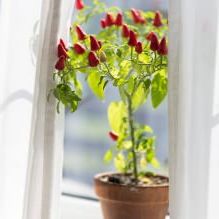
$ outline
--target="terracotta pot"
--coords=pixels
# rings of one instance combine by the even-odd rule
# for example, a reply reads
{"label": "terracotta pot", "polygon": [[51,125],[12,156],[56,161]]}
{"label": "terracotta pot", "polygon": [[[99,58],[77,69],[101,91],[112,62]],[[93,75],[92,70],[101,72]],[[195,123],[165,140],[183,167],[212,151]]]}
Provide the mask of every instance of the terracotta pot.
{"label": "terracotta pot", "polygon": [[96,175],[94,179],[95,187],[95,191],[100,200],[103,213],[105,219],[164,219],[167,214],[168,208],[168,184],[162,185],[157,185],[145,187],[138,187],[121,185],[102,181],[99,179],[104,176],[109,175],[108,173]]}

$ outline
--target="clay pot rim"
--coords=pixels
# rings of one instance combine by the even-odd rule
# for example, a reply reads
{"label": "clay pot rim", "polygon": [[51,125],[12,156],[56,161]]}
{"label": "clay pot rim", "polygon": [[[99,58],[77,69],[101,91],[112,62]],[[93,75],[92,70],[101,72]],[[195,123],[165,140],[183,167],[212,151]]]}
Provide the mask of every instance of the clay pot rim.
{"label": "clay pot rim", "polygon": [[146,185],[142,186],[128,185],[120,184],[116,184],[109,182],[105,182],[99,179],[102,177],[109,175],[117,174],[121,174],[123,173],[115,172],[104,172],[102,173],[97,174],[94,176],[94,180],[99,184],[105,185],[106,187],[106,185],[114,187],[118,187],[135,188],[135,187],[139,189],[156,188],[160,188],[169,187],[169,177],[158,174],[155,176],[157,176],[168,179],[168,183],[166,183],[159,185]]}

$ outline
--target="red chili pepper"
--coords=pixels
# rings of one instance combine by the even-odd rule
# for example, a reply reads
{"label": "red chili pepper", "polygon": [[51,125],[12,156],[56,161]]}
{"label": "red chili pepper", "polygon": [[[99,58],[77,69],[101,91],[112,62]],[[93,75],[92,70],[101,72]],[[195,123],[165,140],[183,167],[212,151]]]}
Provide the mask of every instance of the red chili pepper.
{"label": "red chili pepper", "polygon": [[131,11],[132,16],[134,23],[139,23],[144,24],[146,21],[142,16],[139,10],[132,8]]}
{"label": "red chili pepper", "polygon": [[106,23],[105,19],[101,19],[100,23],[102,28],[106,28]]}
{"label": "red chili pepper", "polygon": [[123,24],[122,29],[122,36],[126,38],[128,38],[130,34],[130,31],[127,25],[125,24]]}
{"label": "red chili pepper", "polygon": [[167,46],[166,39],[167,38],[163,37],[159,45],[158,52],[158,54],[163,55],[167,55],[168,54],[168,50]]}
{"label": "red chili pepper", "polygon": [[106,21],[106,26],[110,26],[114,25],[115,22],[112,14],[108,13],[106,15],[105,23]]}
{"label": "red chili pepper", "polygon": [[74,49],[75,53],[80,54],[81,54],[85,53],[86,49],[83,45],[79,43],[75,43],[74,45]]}
{"label": "red chili pepper", "polygon": [[122,26],[123,22],[123,14],[122,13],[118,13],[115,21],[115,25],[118,26]]}
{"label": "red chili pepper", "polygon": [[83,0],[76,0],[75,2],[75,6],[77,10],[81,10],[85,7],[84,6]]}
{"label": "red chili pepper", "polygon": [[147,40],[150,41],[151,41],[152,36],[156,34],[154,32],[150,32],[146,37]]}
{"label": "red chili pepper", "polygon": [[55,68],[60,71],[61,70],[63,70],[65,66],[65,62],[66,58],[63,56],[59,57],[59,58],[55,65]]}
{"label": "red chili pepper", "polygon": [[101,49],[102,45],[102,43],[99,39],[98,41],[99,46]]}
{"label": "red chili pepper", "polygon": [[138,42],[135,47],[135,51],[139,54],[141,54],[143,51],[142,43],[140,42]]}
{"label": "red chili pepper", "polygon": [[90,36],[90,46],[92,51],[96,51],[100,49],[100,45],[96,38],[94,36]]}
{"label": "red chili pepper", "polygon": [[117,141],[119,137],[117,134],[111,131],[108,133],[110,138],[114,141]]}
{"label": "red chili pepper", "polygon": [[64,56],[66,59],[68,56],[68,55],[65,49],[62,44],[59,44],[57,50],[58,50],[57,55],[59,57]]}
{"label": "red chili pepper", "polygon": [[146,23],[146,19],[142,17],[140,17],[139,23],[144,24]]}
{"label": "red chili pepper", "polygon": [[87,36],[87,35],[79,25],[77,25],[76,28],[76,32],[79,40],[85,40]]}
{"label": "red chili pepper", "polygon": [[138,23],[139,21],[139,16],[136,10],[137,9],[132,8],[131,10],[132,16],[134,23]]}
{"label": "red chili pepper", "polygon": [[59,45],[60,43],[67,52],[68,50],[68,48],[67,48],[63,39],[60,39]]}
{"label": "red chili pepper", "polygon": [[95,53],[96,52],[91,51],[88,56],[89,65],[92,67],[96,67],[100,62],[99,59]]}
{"label": "red chili pepper", "polygon": [[161,15],[159,11],[158,10],[155,14],[154,21],[153,19],[153,24],[155,27],[159,27],[162,26],[162,20]]}
{"label": "red chili pepper", "polygon": [[157,51],[159,47],[159,42],[156,34],[155,34],[151,36],[151,40],[150,49],[154,51]]}
{"label": "red chili pepper", "polygon": [[137,42],[137,37],[134,31],[130,30],[130,33],[128,45],[133,47],[136,46]]}

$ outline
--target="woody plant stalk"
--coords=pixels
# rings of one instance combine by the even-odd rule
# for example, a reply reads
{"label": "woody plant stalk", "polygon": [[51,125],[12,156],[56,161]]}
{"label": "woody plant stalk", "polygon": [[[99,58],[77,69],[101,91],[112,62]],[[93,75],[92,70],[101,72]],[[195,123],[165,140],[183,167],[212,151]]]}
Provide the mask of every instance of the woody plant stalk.
{"label": "woody plant stalk", "polygon": [[[145,175],[148,169],[148,165],[158,166],[155,150],[155,138],[152,128],[147,125],[136,122],[135,117],[136,112],[150,97],[153,108],[157,108],[167,95],[167,40],[165,36],[167,31],[167,20],[163,18],[160,12],[143,11],[135,9],[123,11],[115,7],[109,8],[97,0],[93,0],[91,5],[85,6],[83,1],[76,1],[77,17],[70,29],[71,43],[67,46],[61,39],[58,45],[57,60],[53,77],[57,85],[51,91],[57,99],[57,112],[61,103],[72,112],[77,110],[78,106],[83,98],[82,85],[77,75],[83,74],[86,81],[92,91],[100,100],[104,99],[106,87],[110,84],[119,92],[121,100],[109,104],[108,111],[108,118],[111,129],[109,135],[114,143],[109,149],[104,156],[104,161],[109,163],[112,159],[118,171],[131,174],[134,183],[138,183]],[[82,25],[89,22],[96,14],[100,14],[104,17],[100,20],[100,30],[98,34],[94,35],[87,34]]]}

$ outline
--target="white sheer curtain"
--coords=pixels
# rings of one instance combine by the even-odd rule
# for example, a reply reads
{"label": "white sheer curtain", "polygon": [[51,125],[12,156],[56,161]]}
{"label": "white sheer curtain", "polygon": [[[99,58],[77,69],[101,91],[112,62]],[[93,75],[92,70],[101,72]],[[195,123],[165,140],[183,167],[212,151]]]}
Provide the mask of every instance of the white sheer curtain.
{"label": "white sheer curtain", "polygon": [[169,77],[170,83],[169,88],[170,152],[170,211],[171,219],[214,219],[219,218],[218,204],[219,190],[219,85],[219,4],[218,0],[169,0],[169,27],[170,31],[169,44],[170,49],[169,58]]}
{"label": "white sheer curtain", "polygon": [[60,184],[62,168],[62,144],[63,120],[62,116],[57,117],[55,111],[55,100],[51,99],[49,103],[46,100],[46,96],[49,89],[54,85],[51,76],[56,57],[56,45],[59,37],[66,37],[70,25],[68,22],[74,5],[74,1],[66,0],[46,0],[42,1],[38,0],[1,0],[0,11],[0,84],[0,172],[1,176],[0,185],[0,218],[9,219],[13,218],[20,219],[54,219],[59,217],[58,208],[60,192]]}

